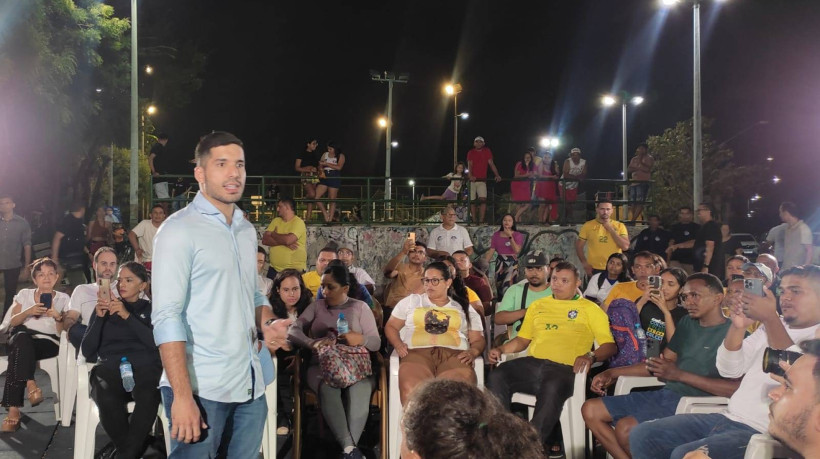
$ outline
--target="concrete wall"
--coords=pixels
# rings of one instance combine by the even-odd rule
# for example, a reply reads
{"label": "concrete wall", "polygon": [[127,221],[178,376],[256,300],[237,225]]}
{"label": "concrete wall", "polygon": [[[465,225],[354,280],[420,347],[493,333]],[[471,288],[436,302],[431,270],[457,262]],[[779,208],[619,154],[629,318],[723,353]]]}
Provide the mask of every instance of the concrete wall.
{"label": "concrete wall", "polygon": [[[384,283],[384,278],[381,274],[382,267],[397,254],[408,232],[415,232],[418,240],[426,243],[429,232],[438,225],[412,226],[364,226],[346,225],[344,226],[308,226],[307,243],[307,259],[308,269],[313,269],[319,250],[328,245],[353,247],[357,255],[357,266],[364,268],[378,284]],[[528,235],[524,245],[526,250],[540,249],[546,253],[549,258],[560,256],[581,267],[575,251],[575,244],[580,226],[565,227],[553,226],[519,225],[518,230]],[[467,228],[477,254],[483,254],[489,246],[492,234],[498,230],[498,226],[471,226]],[[629,227],[630,237],[634,237],[641,228]],[[264,227],[257,228],[261,237]]]}

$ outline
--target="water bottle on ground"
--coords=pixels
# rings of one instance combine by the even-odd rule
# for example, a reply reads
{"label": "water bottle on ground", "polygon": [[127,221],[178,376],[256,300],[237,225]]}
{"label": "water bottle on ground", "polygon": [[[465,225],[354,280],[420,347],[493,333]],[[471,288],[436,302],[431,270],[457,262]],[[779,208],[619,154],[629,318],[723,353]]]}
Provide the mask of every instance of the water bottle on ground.
{"label": "water bottle on ground", "polygon": [[635,323],[635,335],[638,341],[640,351],[642,356],[646,359],[647,353],[647,345],[646,343],[647,337],[644,331],[639,323]]}
{"label": "water bottle on ground", "polygon": [[337,320],[336,325],[337,332],[340,336],[349,332],[349,325],[343,313],[340,313]]}
{"label": "water bottle on ground", "polygon": [[122,357],[121,362],[119,367],[124,389],[128,392],[132,392],[135,386],[135,383],[132,366],[128,361],[126,357]]}

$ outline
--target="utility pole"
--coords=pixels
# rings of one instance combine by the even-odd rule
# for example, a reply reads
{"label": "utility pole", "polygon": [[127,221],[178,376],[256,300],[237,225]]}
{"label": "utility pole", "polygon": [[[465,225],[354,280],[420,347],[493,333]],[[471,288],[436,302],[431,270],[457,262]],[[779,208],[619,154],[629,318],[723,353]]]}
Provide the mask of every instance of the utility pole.
{"label": "utility pole", "polygon": [[702,149],[702,121],[701,98],[701,73],[700,40],[701,36],[700,29],[700,2],[695,0],[693,8],[693,32],[694,37],[693,46],[694,64],[693,75],[694,79],[693,90],[693,205],[695,210],[703,201]]}
{"label": "utility pole", "polygon": [[393,91],[394,83],[408,83],[410,74],[402,73],[396,76],[394,72],[385,71],[380,73],[370,69],[371,80],[383,83],[388,83],[388,98],[386,118],[386,137],[385,150],[386,154],[385,175],[385,190],[384,194],[389,206],[389,201],[392,197],[391,182],[391,163],[392,133],[392,111]]}
{"label": "utility pole", "polygon": [[138,81],[138,61],[137,8],[137,0],[131,0],[131,113],[131,132],[130,141],[131,145],[130,166],[130,176],[129,219],[130,227],[133,228],[138,223],[138,166],[139,138],[138,132],[139,118]]}

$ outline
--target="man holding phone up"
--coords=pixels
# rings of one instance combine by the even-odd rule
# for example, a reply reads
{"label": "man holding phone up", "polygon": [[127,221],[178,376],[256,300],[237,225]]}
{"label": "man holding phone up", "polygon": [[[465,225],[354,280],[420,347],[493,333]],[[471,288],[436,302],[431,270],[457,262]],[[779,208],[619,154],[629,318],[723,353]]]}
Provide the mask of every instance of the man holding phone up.
{"label": "man holding phone up", "polygon": [[261,359],[271,359],[262,348],[261,358],[257,329],[264,335],[264,343],[271,352],[285,345],[287,320],[275,321],[269,302],[257,287],[256,270],[257,239],[255,230],[235,204],[242,196],[246,177],[243,143],[232,134],[217,131],[203,137],[196,148],[196,168],[193,172],[201,188],[191,204],[174,214],[164,223],[155,240],[153,302],[152,320],[155,340],[160,350],[164,371],[160,386],[165,410],[170,420],[171,458],[216,457],[224,433],[231,443],[222,446],[228,457],[244,459],[258,457],[267,410]]}
{"label": "man holding phone up", "polygon": [[[782,285],[783,292],[781,297],[782,317],[778,316],[773,293],[765,288],[763,297],[747,291],[731,302],[731,325],[722,344],[718,348],[716,365],[722,377],[743,378],[739,387],[730,398],[727,412],[719,414],[694,414],[678,415],[636,427],[629,438],[634,458],[650,458],[663,457],[680,458],[689,452],[705,446],[711,458],[744,458],[745,446],[753,434],[766,432],[769,426],[769,403],[764,395],[778,386],[777,382],[763,371],[763,356],[767,347],[780,350],[784,349],[801,352],[796,344],[812,339],[820,326],[820,266],[809,265],[790,269],[784,273]],[[746,329],[755,320],[763,324],[752,334],[744,339]]]}

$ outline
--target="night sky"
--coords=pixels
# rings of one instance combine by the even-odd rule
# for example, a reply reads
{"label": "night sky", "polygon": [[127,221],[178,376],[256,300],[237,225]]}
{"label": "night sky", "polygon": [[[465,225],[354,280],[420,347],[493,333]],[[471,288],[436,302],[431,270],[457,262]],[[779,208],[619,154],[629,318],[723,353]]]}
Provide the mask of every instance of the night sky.
{"label": "night sky", "polygon": [[[388,86],[370,80],[369,69],[410,73],[410,84],[395,86],[393,138],[401,143],[393,155],[393,177],[437,177],[449,172],[452,162],[452,100],[442,94],[442,85],[451,80],[463,84],[458,110],[470,112],[470,119],[459,124],[459,156],[462,160],[476,135],[484,136],[504,177],[510,178],[515,162],[544,135],[560,135],[559,157],[577,145],[590,164],[590,178],[617,178],[621,167],[620,112],[600,108],[600,95],[613,90],[645,95],[646,102],[628,114],[628,141],[630,156],[638,143],[692,116],[692,9],[684,3],[671,10],[661,10],[655,0],[500,2],[496,1],[300,2],[181,0],[171,2],[141,1],[141,23],[165,14],[186,37],[198,43],[207,56],[203,87],[188,106],[156,116],[157,128],[170,134],[180,167],[191,155],[198,136],[213,129],[232,131],[245,141],[250,174],[291,174],[293,161],[309,137],[341,142],[348,161],[343,174],[381,176],[384,172],[384,135],[374,122],[385,110]],[[789,198],[807,207],[817,207],[817,130],[820,120],[820,2],[805,0],[704,0],[702,10],[703,115],[716,120],[712,133],[718,143],[759,121],[766,121],[729,142],[742,163],[763,164],[767,155],[776,157],[774,172],[785,180],[778,187],[764,186],[759,190],[771,204]],[[115,3],[121,16],[129,10]]]}

